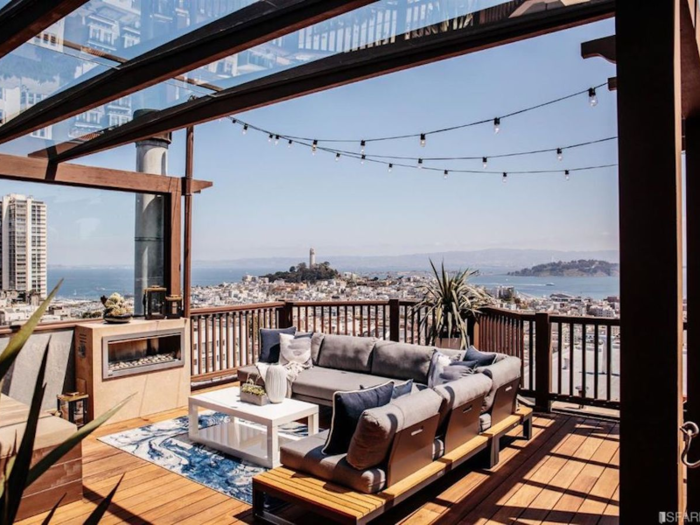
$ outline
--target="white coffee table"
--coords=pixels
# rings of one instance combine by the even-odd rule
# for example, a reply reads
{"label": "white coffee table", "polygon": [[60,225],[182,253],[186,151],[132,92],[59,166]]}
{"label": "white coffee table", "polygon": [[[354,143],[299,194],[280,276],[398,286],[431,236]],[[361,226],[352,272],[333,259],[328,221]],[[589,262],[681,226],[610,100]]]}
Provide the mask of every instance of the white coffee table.
{"label": "white coffee table", "polygon": [[[286,398],[282,403],[260,406],[240,401],[240,387],[231,387],[189,397],[189,440],[206,445],[239,458],[245,459],[260,465],[271,468],[279,466],[280,445],[301,438],[287,434],[279,434],[279,426],[308,417],[309,436],[318,433],[318,405]],[[230,422],[212,426],[204,429],[199,428],[198,417],[200,408],[214,410],[231,416]]]}

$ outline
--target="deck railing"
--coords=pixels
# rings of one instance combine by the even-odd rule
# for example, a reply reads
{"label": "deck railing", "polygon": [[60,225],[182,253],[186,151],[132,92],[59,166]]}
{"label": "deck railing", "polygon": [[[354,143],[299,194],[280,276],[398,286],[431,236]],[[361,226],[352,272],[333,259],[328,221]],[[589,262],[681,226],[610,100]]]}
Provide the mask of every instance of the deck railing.
{"label": "deck railing", "polygon": [[[553,400],[609,408],[619,408],[619,352],[620,336],[619,319],[509,311],[495,308],[485,308],[474,331],[473,343],[481,350],[506,353],[521,358],[522,364],[521,394],[535,398],[537,406],[546,410]],[[259,329],[295,326],[302,331],[319,331],[329,334],[364,336],[425,345],[433,319],[424,320],[425,312],[416,308],[414,302],[399,300],[379,300],[375,301],[297,301],[196,309],[192,311],[191,323],[192,353],[191,371],[194,383],[226,376],[233,377],[239,367],[254,364],[259,351]]]}

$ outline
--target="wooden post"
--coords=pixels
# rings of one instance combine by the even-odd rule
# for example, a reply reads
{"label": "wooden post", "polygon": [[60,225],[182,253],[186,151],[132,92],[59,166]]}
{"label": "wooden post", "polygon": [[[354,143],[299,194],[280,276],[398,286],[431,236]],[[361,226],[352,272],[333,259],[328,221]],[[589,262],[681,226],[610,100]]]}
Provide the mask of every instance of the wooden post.
{"label": "wooden post", "polygon": [[165,228],[166,281],[169,294],[174,295],[181,295],[181,252],[182,246],[181,237],[182,233],[181,204],[181,191],[178,189],[166,195],[165,204],[165,211],[167,215],[165,223]]}
{"label": "wooden post", "polygon": [[[551,410],[550,396],[552,377],[552,369],[551,371],[552,359],[551,325],[548,313],[535,313],[535,330],[536,334],[535,345],[535,402],[537,411],[548,412]],[[530,367],[534,364],[530,362]]]}
{"label": "wooden post", "polygon": [[[686,119],[685,125],[686,161],[686,237],[687,259],[687,298],[688,302],[687,325],[687,359],[686,363],[687,391],[687,419],[700,424],[700,351],[700,272],[700,256],[700,113]],[[700,512],[700,469],[687,469],[687,512]],[[697,461],[700,457],[700,445],[694,445],[695,450],[691,450],[690,461]]]}
{"label": "wooden post", "polygon": [[279,312],[279,328],[287,328],[293,326],[294,321],[293,318],[293,309],[294,305],[293,302],[286,301]]}
{"label": "wooden post", "polygon": [[391,341],[399,342],[400,338],[400,305],[398,299],[389,299],[389,335]]}
{"label": "wooden post", "polygon": [[194,162],[194,127],[191,126],[186,129],[186,162],[185,166],[184,191],[184,254],[183,253],[184,266],[183,270],[184,276],[183,304],[184,316],[189,318],[191,314],[191,259],[192,237],[192,203],[193,205],[191,182],[193,178]]}
{"label": "wooden post", "polygon": [[[682,470],[679,459],[681,411],[682,318],[681,227],[681,133],[679,0],[659,2],[641,2],[637,0],[617,0],[616,19],[618,93],[621,333],[623,337],[620,360],[621,379],[620,518],[622,523],[658,523],[661,513],[680,512],[684,508]],[[650,321],[650,306],[654,313]]]}

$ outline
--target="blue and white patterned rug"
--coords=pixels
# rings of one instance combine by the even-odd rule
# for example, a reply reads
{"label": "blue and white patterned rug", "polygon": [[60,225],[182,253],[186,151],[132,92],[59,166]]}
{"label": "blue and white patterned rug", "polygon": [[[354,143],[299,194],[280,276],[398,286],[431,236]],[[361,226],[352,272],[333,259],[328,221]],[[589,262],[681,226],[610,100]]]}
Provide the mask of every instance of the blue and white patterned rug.
{"label": "blue and white patterned rug", "polygon": [[[98,438],[103,442],[229,496],[250,504],[252,503],[252,477],[269,469],[264,467],[230,456],[206,446],[190,441],[188,437],[188,416],[182,416],[177,418]],[[200,412],[200,429],[230,421],[229,417],[223,414],[211,411]],[[284,426],[284,433],[300,436],[304,436],[308,434],[307,426],[299,423],[292,423]]]}

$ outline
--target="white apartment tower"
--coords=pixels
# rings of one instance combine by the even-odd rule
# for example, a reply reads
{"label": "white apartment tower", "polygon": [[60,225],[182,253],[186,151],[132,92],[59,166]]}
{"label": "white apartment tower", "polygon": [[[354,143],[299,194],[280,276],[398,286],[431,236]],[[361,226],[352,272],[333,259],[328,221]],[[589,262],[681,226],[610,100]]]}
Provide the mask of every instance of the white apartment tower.
{"label": "white apartment tower", "polygon": [[47,212],[45,203],[23,195],[11,194],[3,197],[0,212],[0,278],[3,290],[15,290],[21,292],[36,291],[43,299],[47,294]]}
{"label": "white apartment tower", "polygon": [[313,268],[316,264],[316,253],[314,248],[313,247],[310,249],[309,260],[309,268]]}

